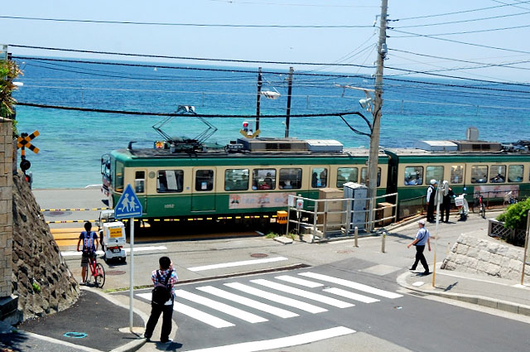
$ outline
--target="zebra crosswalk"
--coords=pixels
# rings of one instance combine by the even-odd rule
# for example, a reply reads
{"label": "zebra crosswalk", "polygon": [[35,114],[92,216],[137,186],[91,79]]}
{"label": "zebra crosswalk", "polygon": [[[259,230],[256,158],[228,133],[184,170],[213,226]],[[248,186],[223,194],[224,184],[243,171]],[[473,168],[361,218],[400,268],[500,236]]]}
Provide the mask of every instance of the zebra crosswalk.
{"label": "zebra crosswalk", "polygon": [[[252,279],[245,282],[230,281],[220,283],[218,287],[211,285],[199,286],[188,289],[177,289],[174,310],[180,314],[196,320],[215,328],[224,328],[233,327],[243,323],[257,324],[266,322],[273,318],[289,319],[298,317],[306,313],[315,314],[324,313],[331,309],[347,309],[355,307],[355,303],[370,304],[378,302],[382,299],[396,299],[402,297],[402,295],[353,281],[309,271],[301,272],[296,275],[282,275],[265,279]],[[138,293],[137,297],[150,301],[152,293]]]}

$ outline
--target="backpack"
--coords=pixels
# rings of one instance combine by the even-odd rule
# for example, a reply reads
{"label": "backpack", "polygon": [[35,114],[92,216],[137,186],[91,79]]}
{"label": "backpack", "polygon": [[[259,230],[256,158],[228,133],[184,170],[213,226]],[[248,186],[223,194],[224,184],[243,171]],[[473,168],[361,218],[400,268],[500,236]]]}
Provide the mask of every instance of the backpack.
{"label": "backpack", "polygon": [[157,282],[154,287],[152,291],[152,303],[159,305],[164,305],[167,301],[171,299],[171,287],[167,286],[169,279],[172,273],[170,270],[163,284],[161,281],[160,271],[157,270]]}

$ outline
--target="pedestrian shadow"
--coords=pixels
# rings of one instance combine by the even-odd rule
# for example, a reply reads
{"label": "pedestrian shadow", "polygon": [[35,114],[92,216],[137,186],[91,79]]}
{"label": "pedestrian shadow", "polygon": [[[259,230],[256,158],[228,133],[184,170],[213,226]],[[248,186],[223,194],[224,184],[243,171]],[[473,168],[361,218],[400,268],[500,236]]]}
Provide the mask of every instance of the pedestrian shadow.
{"label": "pedestrian shadow", "polygon": [[168,345],[167,343],[158,343],[157,342],[156,347],[158,350],[167,351],[176,351],[182,348],[183,346],[183,344],[176,342],[172,342]]}
{"label": "pedestrian shadow", "polygon": [[13,352],[22,352],[27,346],[28,339],[27,335],[22,332],[15,331],[8,333],[0,333],[0,351]]}
{"label": "pedestrian shadow", "polygon": [[450,291],[452,289],[456,286],[458,285],[458,281],[455,282],[447,286],[444,290],[444,292]]}

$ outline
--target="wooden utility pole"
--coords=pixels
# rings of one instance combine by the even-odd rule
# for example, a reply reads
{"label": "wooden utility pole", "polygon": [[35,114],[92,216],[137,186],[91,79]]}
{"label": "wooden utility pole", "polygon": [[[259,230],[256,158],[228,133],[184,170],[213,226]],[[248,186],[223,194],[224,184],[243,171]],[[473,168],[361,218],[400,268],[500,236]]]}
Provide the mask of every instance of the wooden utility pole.
{"label": "wooden utility pole", "polygon": [[255,131],[258,131],[260,127],[259,125],[260,121],[260,102],[261,98],[262,78],[262,69],[263,68],[259,67],[258,74],[257,94],[256,116],[256,122]]}
{"label": "wooden utility pole", "polygon": [[369,214],[370,220],[370,232],[374,227],[373,223],[374,217],[374,209],[376,205],[377,187],[378,155],[379,149],[380,127],[381,111],[383,103],[382,97],[383,91],[383,72],[384,60],[387,52],[386,39],[387,12],[388,0],[382,0],[380,22],[377,63],[374,98],[374,108],[372,112],[373,117],[372,130],[370,141],[369,157],[368,164],[368,196],[370,200]]}
{"label": "wooden utility pole", "polygon": [[291,105],[292,83],[293,79],[293,71],[294,73],[293,67],[290,67],[289,75],[288,80],[288,91],[287,102],[286,117],[286,121],[285,138],[289,138],[289,135],[290,115]]}

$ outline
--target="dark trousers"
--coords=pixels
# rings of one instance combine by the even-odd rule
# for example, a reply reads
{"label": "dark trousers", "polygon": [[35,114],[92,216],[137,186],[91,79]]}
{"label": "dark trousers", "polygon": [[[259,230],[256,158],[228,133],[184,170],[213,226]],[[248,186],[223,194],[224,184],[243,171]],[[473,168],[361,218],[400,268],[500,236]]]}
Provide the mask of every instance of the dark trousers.
{"label": "dark trousers", "polygon": [[151,303],[151,307],[152,307],[150,316],[146,326],[144,337],[151,338],[156,325],[161,314],[163,314],[162,327],[160,341],[164,342],[168,341],[172,326],[172,322],[173,304],[169,305],[160,305]]}
{"label": "dark trousers", "polygon": [[427,207],[427,220],[429,221],[433,221],[435,220],[434,213],[435,206],[434,201],[430,201]]}
{"label": "dark trousers", "polygon": [[416,245],[416,254],[415,261],[412,267],[413,270],[415,270],[419,262],[421,262],[421,263],[427,273],[429,270],[428,264],[425,257],[423,253],[425,248],[425,245]]}
{"label": "dark trousers", "polygon": [[445,215],[445,222],[448,222],[450,213],[451,204],[450,202],[446,202],[441,204],[441,216],[440,221],[444,221],[444,213]]}

